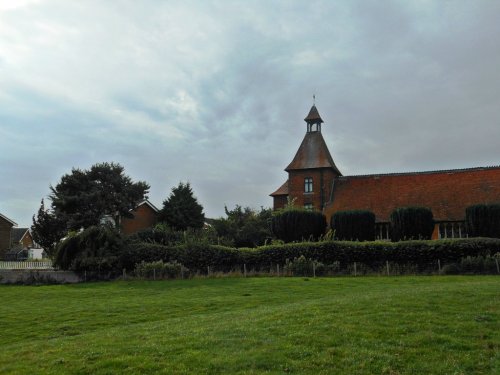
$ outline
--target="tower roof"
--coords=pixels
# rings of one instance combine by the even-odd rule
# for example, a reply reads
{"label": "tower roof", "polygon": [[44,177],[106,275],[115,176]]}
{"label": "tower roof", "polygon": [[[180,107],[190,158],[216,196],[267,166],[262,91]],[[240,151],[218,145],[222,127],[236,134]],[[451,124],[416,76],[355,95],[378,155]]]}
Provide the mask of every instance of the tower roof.
{"label": "tower roof", "polygon": [[322,135],[321,132],[307,132],[292,162],[286,167],[285,171],[305,169],[324,168],[332,168],[339,176],[343,176],[336,166],[332,158]]}
{"label": "tower roof", "polygon": [[307,122],[305,123],[311,124],[322,123],[324,122],[320,116],[318,111],[315,105],[313,105],[310,110],[308,116],[303,120]]}

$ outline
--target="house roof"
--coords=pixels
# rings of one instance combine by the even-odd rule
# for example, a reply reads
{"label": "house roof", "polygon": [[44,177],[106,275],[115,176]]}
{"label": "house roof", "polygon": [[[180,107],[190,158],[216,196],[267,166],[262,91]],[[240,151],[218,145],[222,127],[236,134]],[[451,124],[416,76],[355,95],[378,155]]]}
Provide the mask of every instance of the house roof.
{"label": "house roof", "polygon": [[[140,202],[139,202],[136,207],[137,208],[144,204],[148,206],[156,212],[156,213],[159,212],[159,209],[150,202],[148,200],[144,200]],[[133,211],[132,209],[131,211]]]}
{"label": "house roof", "polygon": [[12,228],[11,233],[11,240],[13,243],[17,243],[21,242],[24,237],[28,232],[29,234],[29,228]]}
{"label": "house roof", "polygon": [[292,162],[286,167],[285,171],[320,168],[333,168],[336,173],[340,176],[342,175],[336,166],[332,158],[322,135],[320,131],[315,131],[311,132],[307,132]]}
{"label": "house roof", "polygon": [[17,226],[18,224],[12,220],[8,218],[2,214],[0,212],[0,218],[1,218],[5,220],[14,226]]}
{"label": "house roof", "polygon": [[428,207],[433,211],[434,219],[438,221],[464,220],[466,207],[476,204],[500,202],[500,166],[450,170],[355,176],[345,176],[334,179],[333,200],[327,208],[325,213],[329,216],[336,211],[362,209],[370,210],[375,214],[377,222],[387,222],[392,211],[397,207],[420,206]]}
{"label": "house roof", "polygon": [[304,120],[305,121],[308,123],[313,124],[318,123],[322,123],[324,122],[320,116],[318,111],[315,105],[313,105],[310,110],[309,114],[307,116]]}
{"label": "house roof", "polygon": [[288,180],[287,180],[274,192],[269,196],[278,196],[287,195],[289,194],[288,187]]}

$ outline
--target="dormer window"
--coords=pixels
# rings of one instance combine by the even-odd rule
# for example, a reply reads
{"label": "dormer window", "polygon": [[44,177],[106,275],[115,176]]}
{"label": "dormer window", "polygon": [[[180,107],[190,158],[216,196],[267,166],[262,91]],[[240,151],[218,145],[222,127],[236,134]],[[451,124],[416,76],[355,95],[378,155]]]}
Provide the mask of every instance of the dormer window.
{"label": "dormer window", "polygon": [[304,192],[307,193],[312,193],[313,191],[313,179],[311,177],[307,177],[303,180],[305,181],[304,186]]}

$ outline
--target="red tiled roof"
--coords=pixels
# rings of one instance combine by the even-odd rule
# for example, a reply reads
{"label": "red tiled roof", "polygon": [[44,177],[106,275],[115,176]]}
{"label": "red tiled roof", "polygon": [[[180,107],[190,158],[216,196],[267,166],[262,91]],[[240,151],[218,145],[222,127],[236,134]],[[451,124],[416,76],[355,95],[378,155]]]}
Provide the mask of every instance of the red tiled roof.
{"label": "red tiled roof", "polygon": [[376,216],[377,222],[387,222],[391,213],[395,208],[411,206],[423,206],[432,209],[435,220],[451,221],[464,219],[466,207],[476,204],[500,202],[500,167],[486,167],[456,170],[358,176],[348,176],[336,178],[334,183],[333,202],[326,208],[326,213],[329,217],[334,212],[343,210],[364,209],[371,210]]}
{"label": "red tiled roof", "polygon": [[342,175],[334,163],[324,139],[320,131],[315,131],[313,132],[307,132],[292,162],[286,167],[285,171],[304,169],[325,168],[333,168],[338,175]]}
{"label": "red tiled roof", "polygon": [[272,196],[276,196],[287,195],[289,194],[288,187],[288,180],[280,186],[276,191],[269,195]]}

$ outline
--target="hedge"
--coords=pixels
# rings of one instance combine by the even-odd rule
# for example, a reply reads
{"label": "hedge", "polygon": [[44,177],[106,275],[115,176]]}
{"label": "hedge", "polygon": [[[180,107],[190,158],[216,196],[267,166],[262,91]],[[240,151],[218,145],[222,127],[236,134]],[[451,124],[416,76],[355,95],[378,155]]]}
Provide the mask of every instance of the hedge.
{"label": "hedge", "polygon": [[361,210],[355,210],[351,211],[339,211],[333,214],[330,221],[331,227],[335,232],[335,238],[340,240],[355,241],[373,241],[375,238],[375,216],[373,212]]}
{"label": "hedge", "polygon": [[411,240],[422,240],[431,239],[434,228],[434,223],[432,211],[428,208],[424,207],[402,207],[394,210],[390,215],[391,231],[391,237],[392,241]]}
{"label": "hedge", "polygon": [[469,256],[490,256],[500,252],[500,239],[470,238],[433,241],[407,241],[395,243],[385,242],[366,242],[360,243],[339,241],[295,243],[280,245],[272,245],[251,249],[247,248],[239,249],[213,245],[185,245],[173,247],[144,243],[132,243],[123,251],[119,266],[132,271],[137,263],[163,260],[165,262],[177,261],[193,271],[206,272],[208,266],[213,271],[227,272],[234,269],[241,269],[245,263],[247,269],[267,270],[274,265],[284,265],[286,261],[303,256],[308,259],[313,259],[326,265],[340,262],[341,267],[346,267],[354,262],[363,263],[371,267],[377,267],[382,265],[387,261],[400,264],[411,264],[421,268],[434,267],[439,259],[442,265],[456,261]]}
{"label": "hedge", "polygon": [[496,238],[500,238],[500,204],[492,204],[484,205],[483,204],[471,206],[466,208],[466,225],[469,236],[479,236]]}
{"label": "hedge", "polygon": [[325,233],[326,225],[327,225],[325,216],[320,211],[311,211],[293,208],[294,209],[287,209],[274,213],[271,222],[271,233],[277,238],[285,242],[289,242],[307,240],[314,240],[319,238]]}

